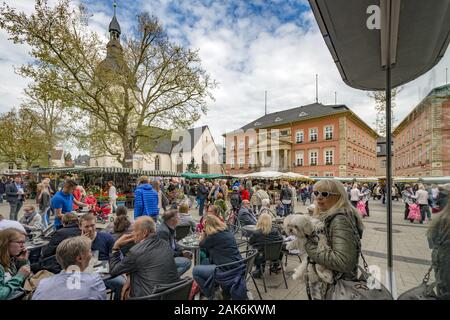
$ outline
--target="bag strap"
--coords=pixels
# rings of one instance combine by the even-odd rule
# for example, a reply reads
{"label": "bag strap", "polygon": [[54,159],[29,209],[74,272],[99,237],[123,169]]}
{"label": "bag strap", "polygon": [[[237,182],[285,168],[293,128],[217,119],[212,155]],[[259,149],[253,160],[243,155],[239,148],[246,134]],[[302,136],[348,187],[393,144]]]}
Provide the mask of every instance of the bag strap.
{"label": "bag strap", "polygon": [[310,263],[310,259],[308,255],[307,259],[306,274],[305,272],[306,280],[306,289],[308,300],[312,300],[311,291],[309,284],[308,268]]}

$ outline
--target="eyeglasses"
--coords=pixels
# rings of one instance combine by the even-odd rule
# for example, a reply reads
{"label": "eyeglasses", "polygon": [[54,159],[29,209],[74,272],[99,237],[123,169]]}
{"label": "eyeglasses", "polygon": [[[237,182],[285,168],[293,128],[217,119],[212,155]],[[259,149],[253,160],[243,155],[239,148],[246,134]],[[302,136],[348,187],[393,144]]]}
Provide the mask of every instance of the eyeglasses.
{"label": "eyeglasses", "polygon": [[21,245],[25,244],[25,241],[11,241],[11,242],[19,244],[23,244]]}
{"label": "eyeglasses", "polygon": [[323,197],[325,198],[329,196],[330,195],[339,195],[338,193],[326,192],[327,191],[323,192],[315,191],[313,192],[316,197],[320,195],[319,194]]}

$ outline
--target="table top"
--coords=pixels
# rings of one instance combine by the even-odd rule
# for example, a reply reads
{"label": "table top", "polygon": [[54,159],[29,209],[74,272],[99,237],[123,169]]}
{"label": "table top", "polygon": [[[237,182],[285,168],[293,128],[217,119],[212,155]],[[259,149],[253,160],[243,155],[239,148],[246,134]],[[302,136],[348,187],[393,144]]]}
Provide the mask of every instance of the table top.
{"label": "table top", "polygon": [[244,225],[246,226],[242,226],[242,229],[246,231],[256,231],[256,225]]}
{"label": "table top", "polygon": [[178,241],[178,243],[181,247],[190,249],[194,249],[199,248],[199,244],[200,242],[198,238],[197,238],[195,234],[191,235],[189,235],[182,239]]}

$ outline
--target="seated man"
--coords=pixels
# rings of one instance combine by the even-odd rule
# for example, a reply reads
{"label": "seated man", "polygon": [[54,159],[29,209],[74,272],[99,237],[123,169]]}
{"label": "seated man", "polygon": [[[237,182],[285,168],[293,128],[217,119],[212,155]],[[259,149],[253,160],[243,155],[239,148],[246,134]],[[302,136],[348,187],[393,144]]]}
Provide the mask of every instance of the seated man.
{"label": "seated man", "polygon": [[192,255],[190,251],[183,251],[177,243],[175,237],[175,228],[179,221],[179,215],[177,210],[171,209],[162,215],[163,222],[159,227],[157,233],[157,237],[168,242],[173,251],[177,268],[178,274],[180,276],[190,269]]}
{"label": "seated man", "polygon": [[[81,235],[87,237],[92,240],[91,251],[98,251],[98,260],[103,261],[109,260],[112,249],[114,245],[114,240],[110,233],[104,232],[97,232],[96,227],[96,217],[91,214],[86,214],[80,217],[80,223]],[[116,277],[112,278],[105,281],[106,287],[113,290],[114,294],[115,300],[120,300],[122,288],[126,281],[125,277],[121,276]]]}
{"label": "seated man", "polygon": [[[177,269],[171,248],[167,242],[157,237],[155,222],[151,217],[143,216],[136,219],[133,225],[133,230],[132,234],[125,234],[116,241],[114,245],[110,262],[110,272],[111,276],[117,276],[126,273],[130,275],[130,297],[140,297],[152,294],[156,285],[164,285],[173,283],[179,280]],[[120,249],[125,245],[133,241],[136,243],[129,251],[126,257],[122,256]]]}
{"label": "seated man", "polygon": [[256,225],[257,220],[250,208],[250,202],[247,200],[243,200],[242,203],[241,209],[239,210],[238,217],[241,226],[250,225]]}
{"label": "seated man", "polygon": [[87,267],[92,256],[91,251],[91,241],[86,237],[78,236],[66,239],[59,244],[56,250],[56,258],[58,262],[62,267],[64,271],[51,277],[43,279],[39,282],[38,286],[32,297],[32,300],[106,300],[106,288],[104,282],[98,274],[83,272]]}
{"label": "seated man", "polygon": [[[51,238],[48,245],[43,249],[42,254],[42,258],[47,258],[52,256],[56,254],[56,250],[59,244],[64,240],[71,237],[80,236],[81,233],[78,222],[78,217],[72,213],[68,213],[63,216],[62,221],[63,227],[55,232]],[[61,271],[61,267],[57,262],[56,258],[50,259],[44,263],[43,267],[48,270],[54,273],[58,273]]]}
{"label": "seated man", "polygon": [[19,222],[22,224],[27,231],[39,230],[43,228],[42,220],[42,216],[38,213],[33,205],[25,205],[23,208],[24,215],[22,217]]}

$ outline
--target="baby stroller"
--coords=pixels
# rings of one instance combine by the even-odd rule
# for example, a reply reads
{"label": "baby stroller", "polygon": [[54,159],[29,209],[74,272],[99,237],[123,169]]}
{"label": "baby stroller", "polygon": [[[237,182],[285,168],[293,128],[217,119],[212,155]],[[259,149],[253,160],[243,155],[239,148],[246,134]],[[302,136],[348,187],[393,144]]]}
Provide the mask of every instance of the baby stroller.
{"label": "baby stroller", "polygon": [[89,212],[94,215],[95,215],[98,223],[100,223],[104,224],[108,221],[112,222],[115,220],[114,219],[111,214],[111,208],[110,204],[106,204],[102,206],[100,206],[96,204]]}

